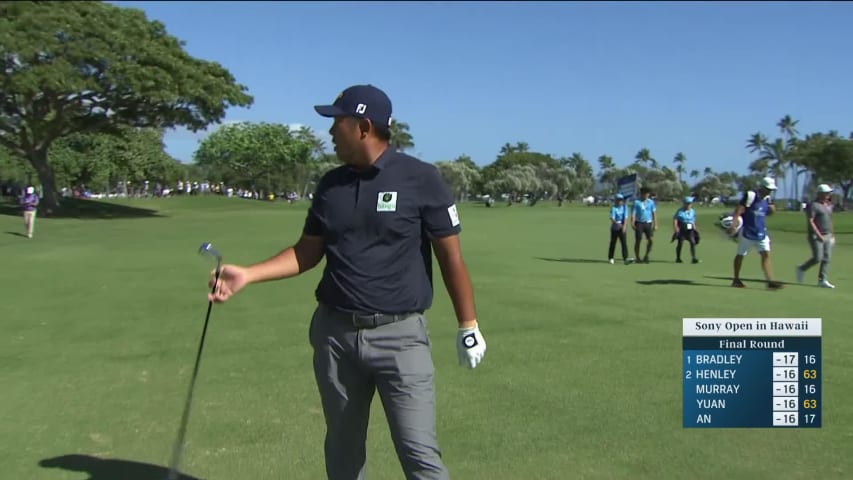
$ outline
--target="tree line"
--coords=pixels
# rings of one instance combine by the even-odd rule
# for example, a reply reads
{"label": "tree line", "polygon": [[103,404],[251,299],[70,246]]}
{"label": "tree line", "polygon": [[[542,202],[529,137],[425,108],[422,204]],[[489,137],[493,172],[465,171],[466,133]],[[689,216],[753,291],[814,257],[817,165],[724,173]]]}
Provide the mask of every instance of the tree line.
{"label": "tree line", "polygon": [[[59,188],[82,185],[108,191],[120,184],[138,185],[146,181],[170,184],[182,179],[206,180],[266,192],[310,192],[320,175],[338,163],[314,132],[273,123],[245,123],[221,125],[201,142],[190,165],[176,161],[163,151],[163,133],[178,125],[195,132],[221,122],[228,107],[249,107],[255,100],[221,64],[191,57],[184,49],[184,43],[167,33],[162,23],[149,20],[141,10],[96,2],[0,2],[0,58],[3,64],[0,98],[0,182],[38,180],[44,191],[43,205],[48,214],[60,207]],[[562,157],[532,150],[526,142],[506,143],[500,148],[494,160],[482,167],[467,155],[434,162],[459,200],[485,195],[508,197],[512,202],[520,198],[573,200],[590,194],[611,195],[619,178],[636,172],[642,185],[652,188],[660,198],[677,198],[690,191],[704,197],[727,196],[755,185],[757,178],[768,174],[793,180],[790,198],[799,198],[797,179],[808,173],[812,183],[820,181],[842,186],[846,198],[853,183],[853,133],[848,139],[833,131],[799,136],[796,121],[786,114],[777,124],[781,136],[772,140],[759,131],[747,140],[746,149],[756,157],[747,165],[748,175],[688,167],[684,152],[667,161],[658,161],[647,148],[641,148],[627,166],[618,167],[611,155],[598,155],[598,174],[581,152]],[[414,148],[414,138],[407,123],[396,121],[392,124],[392,147],[404,151]]]}

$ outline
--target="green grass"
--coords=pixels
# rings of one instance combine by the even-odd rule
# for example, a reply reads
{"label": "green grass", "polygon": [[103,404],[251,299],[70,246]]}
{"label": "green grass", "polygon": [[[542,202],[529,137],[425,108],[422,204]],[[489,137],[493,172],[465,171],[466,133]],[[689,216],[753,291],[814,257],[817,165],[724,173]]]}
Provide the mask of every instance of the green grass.
{"label": "green grass", "polygon": [[[474,282],[478,311],[488,350],[484,363],[473,372],[456,366],[455,323],[447,294],[441,286],[428,315],[436,370],[439,441],[453,479],[841,479],[853,477],[853,358],[850,307],[853,302],[853,214],[836,214],[838,242],[830,279],[840,287],[833,291],[815,288],[815,268],[806,283],[773,293],[754,280],[743,290],[729,288],[734,243],[722,239],[711,225],[723,209],[699,209],[701,265],[675,264],[669,224],[662,221],[651,265],[606,264],[607,208],[539,206],[461,207],[463,251]],[[38,466],[41,460],[72,453],[161,466],[168,464],[204,318],[207,275],[212,265],[194,253],[202,241],[212,241],[232,263],[262,260],[298,238],[307,206],[218,198],[119,201],[119,205],[155,210],[157,214],[84,215],[80,218],[38,219],[33,241],[14,234],[23,230],[20,217],[0,215],[3,309],[0,319],[0,479],[73,480],[90,478],[83,472]],[[196,389],[182,471],[204,479],[323,479],[323,420],[312,372],[307,330],[320,268],[292,280],[253,286],[213,312]],[[823,317],[823,429],[682,429],[681,319],[685,317]],[[807,257],[802,213],[782,213],[769,219],[773,244],[773,263],[779,279],[794,283],[793,267]],[[369,431],[368,469],[369,479],[402,479],[377,396]],[[140,480],[153,474],[125,463],[102,463],[92,480]],[[744,261],[745,280],[763,278],[754,252]],[[660,205],[661,217],[670,218],[676,205]]]}

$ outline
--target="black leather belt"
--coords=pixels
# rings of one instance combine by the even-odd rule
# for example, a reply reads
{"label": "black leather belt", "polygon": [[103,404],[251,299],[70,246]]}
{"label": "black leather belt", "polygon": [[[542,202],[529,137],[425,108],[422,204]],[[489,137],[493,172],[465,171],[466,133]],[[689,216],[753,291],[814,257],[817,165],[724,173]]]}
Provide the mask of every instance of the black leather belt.
{"label": "black leather belt", "polygon": [[415,315],[421,314],[421,312],[414,312],[394,314],[372,313],[352,313],[340,311],[326,305],[322,305],[326,310],[336,316],[344,318],[354,327],[361,329],[370,329],[393,323],[407,319]]}
{"label": "black leather belt", "polygon": [[352,324],[355,328],[374,328],[404,320],[416,314],[414,313],[392,314],[385,314],[377,313],[371,314],[354,313],[350,314],[344,314],[351,318]]}

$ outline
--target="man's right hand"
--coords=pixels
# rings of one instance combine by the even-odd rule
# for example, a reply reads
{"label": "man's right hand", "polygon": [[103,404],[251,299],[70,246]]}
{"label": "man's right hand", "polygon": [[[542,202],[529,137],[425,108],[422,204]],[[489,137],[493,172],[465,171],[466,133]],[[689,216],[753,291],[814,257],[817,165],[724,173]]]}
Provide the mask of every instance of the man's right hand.
{"label": "man's right hand", "polygon": [[[219,279],[214,292],[208,294],[208,300],[218,303],[224,302],[241,290],[244,286],[248,284],[248,269],[240,266],[228,264],[221,266]],[[211,273],[211,277],[208,285],[212,290],[216,281],[216,273],[215,270]]]}
{"label": "man's right hand", "polygon": [[730,227],[726,229],[727,234],[730,236],[734,235],[737,230],[735,223],[734,224],[734,221]]}

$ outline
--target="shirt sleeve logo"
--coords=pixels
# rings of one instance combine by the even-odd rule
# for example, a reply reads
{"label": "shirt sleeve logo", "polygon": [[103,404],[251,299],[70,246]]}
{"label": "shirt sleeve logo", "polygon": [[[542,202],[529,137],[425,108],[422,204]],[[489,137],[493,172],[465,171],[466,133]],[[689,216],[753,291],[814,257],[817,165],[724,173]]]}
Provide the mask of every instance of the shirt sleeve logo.
{"label": "shirt sleeve logo", "polygon": [[379,192],[377,201],[376,212],[395,212],[397,205],[397,192]]}
{"label": "shirt sleeve logo", "polygon": [[449,217],[451,222],[451,226],[454,227],[458,226],[460,223],[456,205],[454,204],[447,208]]}

